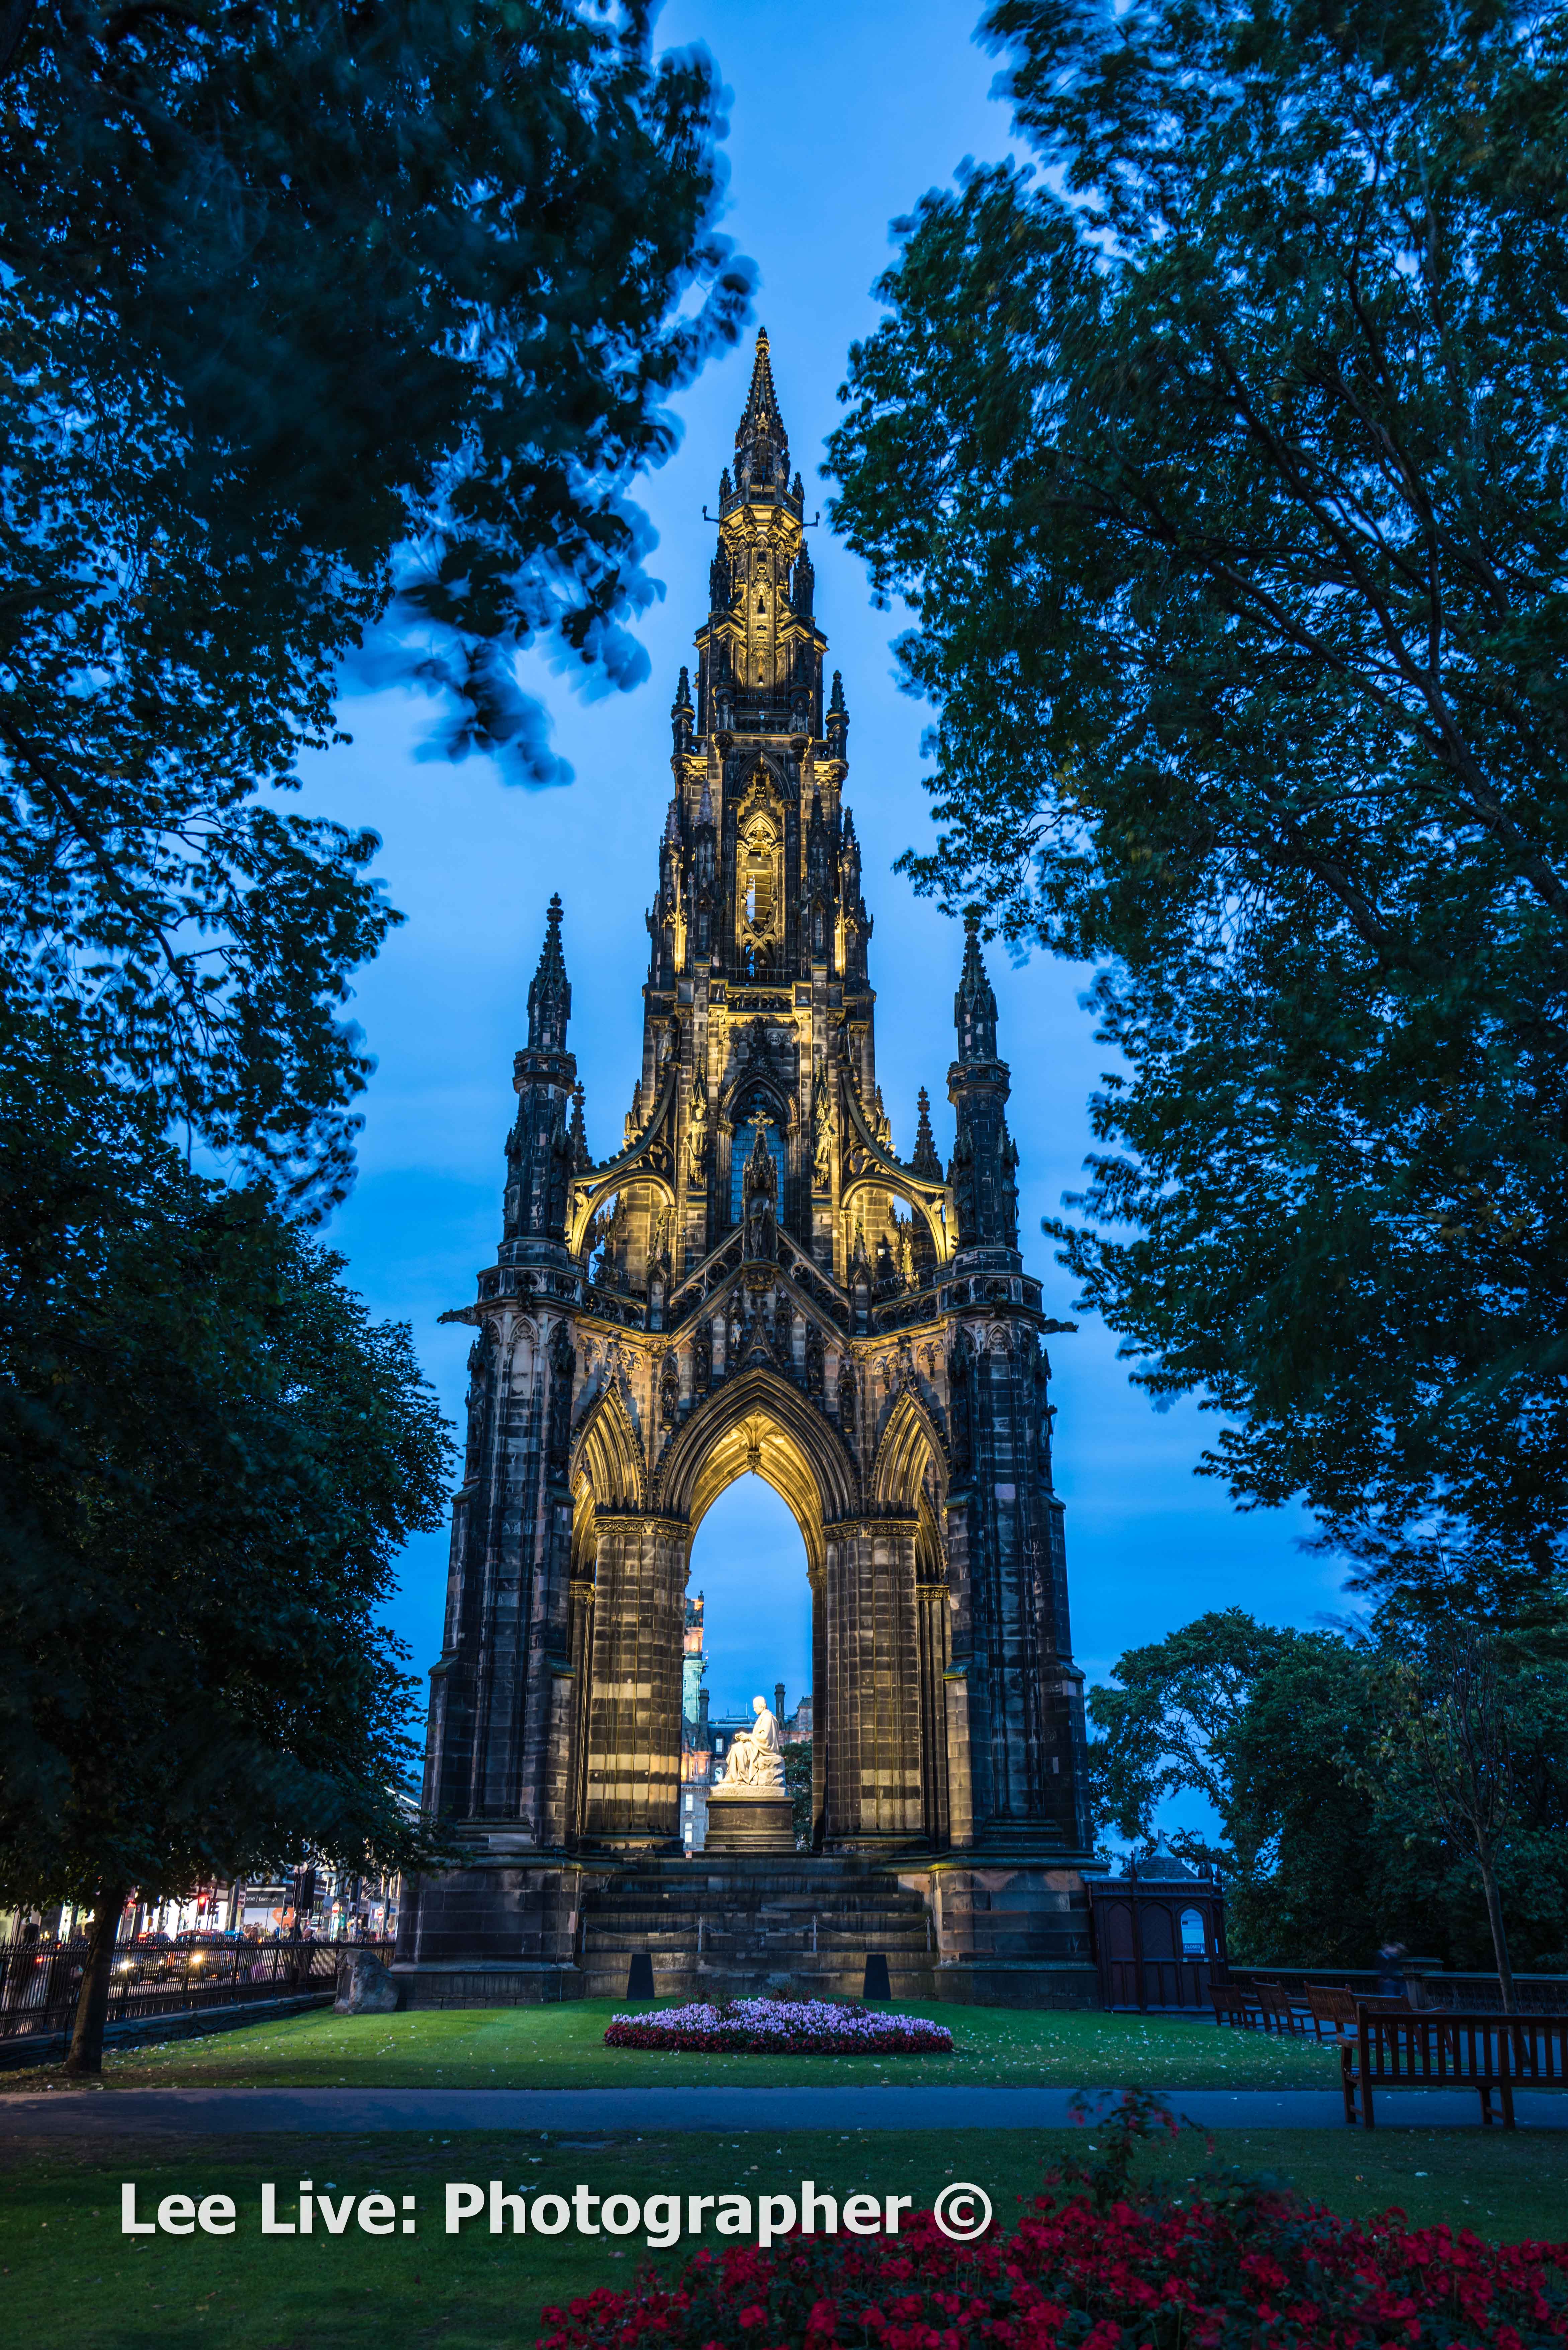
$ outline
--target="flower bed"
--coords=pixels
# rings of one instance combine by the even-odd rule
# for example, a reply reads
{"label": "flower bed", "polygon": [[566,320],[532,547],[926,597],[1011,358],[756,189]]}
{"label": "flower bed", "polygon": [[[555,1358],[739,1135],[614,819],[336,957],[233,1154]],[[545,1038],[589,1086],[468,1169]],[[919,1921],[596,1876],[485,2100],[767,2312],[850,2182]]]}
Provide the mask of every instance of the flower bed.
{"label": "flower bed", "polygon": [[1265,2183],[1209,2178],[1184,2199],[1131,2186],[1125,2147],[1149,2113],[1146,2099],[1121,2137],[1097,2165],[1054,2173],[1016,2230],[964,2246],[948,2240],[929,2214],[916,2214],[898,2237],[793,2236],[765,2253],[747,2245],[698,2255],[671,2283],[647,2272],[628,2293],[602,2289],[545,2315],[541,2350],[833,2350],[833,2345],[870,2344],[883,2350],[964,2350],[969,2344],[1004,2344],[1015,2350],[1545,2350],[1568,2339],[1568,2247],[1530,2243],[1498,2247],[1446,2226],[1409,2230],[1397,2210],[1361,2227]]}
{"label": "flower bed", "polygon": [[699,2003],[657,2012],[613,2017],[604,2035],[606,2046],[722,2053],[815,2054],[951,2054],[951,2031],[925,2019],[872,2012],[861,2007],[815,2001],[794,2002],[757,1998]]}

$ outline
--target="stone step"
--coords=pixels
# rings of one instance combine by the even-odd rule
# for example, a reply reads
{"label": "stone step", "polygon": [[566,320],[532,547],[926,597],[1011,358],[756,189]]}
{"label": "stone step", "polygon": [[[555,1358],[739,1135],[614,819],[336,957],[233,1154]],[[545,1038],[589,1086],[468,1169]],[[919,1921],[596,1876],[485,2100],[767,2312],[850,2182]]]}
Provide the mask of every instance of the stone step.
{"label": "stone step", "polygon": [[[844,2002],[859,2001],[864,1988],[864,1963],[824,1964],[815,1969],[763,1965],[753,1968],[704,1966],[684,1969],[654,1964],[655,1994],[659,2000],[718,2000],[773,1993]],[[899,2003],[937,1998],[935,1961],[906,1966],[889,1958],[889,1984],[893,1998]],[[626,1998],[628,1975],[625,1965],[587,1965],[582,1970],[585,1995],[615,2001]]]}
{"label": "stone step", "polygon": [[633,1906],[682,1912],[718,1908],[763,1909],[794,1915],[854,1910],[867,1907],[924,1908],[920,1894],[873,1877],[853,1886],[833,1886],[796,1890],[729,1884],[702,1887],[659,1887],[628,1880],[588,1889],[584,1898],[588,1907]]}
{"label": "stone step", "polygon": [[687,1938],[755,1934],[792,1939],[862,1939],[868,1931],[924,1935],[928,1923],[923,1912],[868,1910],[854,1917],[783,1918],[753,1913],[711,1913],[678,1917],[660,1912],[614,1911],[607,1913],[588,1910],[583,1915],[586,1931],[613,1932],[620,1936],[649,1935]]}
{"label": "stone step", "polygon": [[794,1935],[857,1935],[868,1930],[924,1931],[926,1914],[920,1908],[867,1907],[861,1911],[803,1913],[792,1916],[774,1912],[725,1910],[680,1913],[618,1905],[605,1908],[585,1908],[584,1916],[591,1926],[625,1932],[677,1933],[754,1931]]}

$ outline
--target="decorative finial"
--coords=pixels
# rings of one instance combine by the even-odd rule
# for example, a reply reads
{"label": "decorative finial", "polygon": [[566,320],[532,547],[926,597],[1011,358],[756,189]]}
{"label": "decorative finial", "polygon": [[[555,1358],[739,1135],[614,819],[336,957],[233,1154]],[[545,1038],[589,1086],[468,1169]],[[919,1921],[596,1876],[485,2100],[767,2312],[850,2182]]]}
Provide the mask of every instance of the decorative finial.
{"label": "decorative finial", "polygon": [[919,1088],[916,1143],[911,1163],[916,1172],[928,1180],[940,1182],[942,1177],[942,1165],[936,1149],[930,1118],[929,1096],[926,1087]]}
{"label": "decorative finial", "polygon": [[981,950],[980,934],[983,908],[972,904],[964,908],[965,948],[960,983],[955,998],[955,1018],[960,1062],[997,1059],[997,1006]]}
{"label": "decorative finial", "polygon": [[561,934],[562,902],[557,893],[552,896],[547,910],[546,933],[535,975],[530,986],[527,1000],[529,1022],[528,1050],[564,1052],[572,996],[565,968]]}
{"label": "decorative finial", "polygon": [[786,489],[790,475],[787,435],[780,415],[771,371],[768,338],[765,329],[759,329],[748,397],[735,436],[737,484],[743,490]]}

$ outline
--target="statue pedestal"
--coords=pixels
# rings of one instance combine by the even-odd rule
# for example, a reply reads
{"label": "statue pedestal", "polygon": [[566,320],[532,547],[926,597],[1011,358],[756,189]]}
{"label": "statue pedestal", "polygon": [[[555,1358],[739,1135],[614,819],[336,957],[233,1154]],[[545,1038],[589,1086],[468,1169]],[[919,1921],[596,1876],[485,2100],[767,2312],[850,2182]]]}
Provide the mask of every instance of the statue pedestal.
{"label": "statue pedestal", "polygon": [[791,1798],[784,1791],[774,1788],[719,1787],[709,1793],[704,1854],[763,1854],[794,1853],[795,1842]]}

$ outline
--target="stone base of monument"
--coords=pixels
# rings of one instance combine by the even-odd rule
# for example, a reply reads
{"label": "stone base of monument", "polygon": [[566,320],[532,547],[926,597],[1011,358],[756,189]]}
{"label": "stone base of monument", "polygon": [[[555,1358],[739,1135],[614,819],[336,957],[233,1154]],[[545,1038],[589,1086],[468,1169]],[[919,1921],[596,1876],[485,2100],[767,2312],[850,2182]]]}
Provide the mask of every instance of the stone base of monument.
{"label": "stone base of monument", "polygon": [[786,1793],[772,1788],[719,1787],[710,1792],[703,1856],[794,1853],[795,1844],[792,1800]]}

